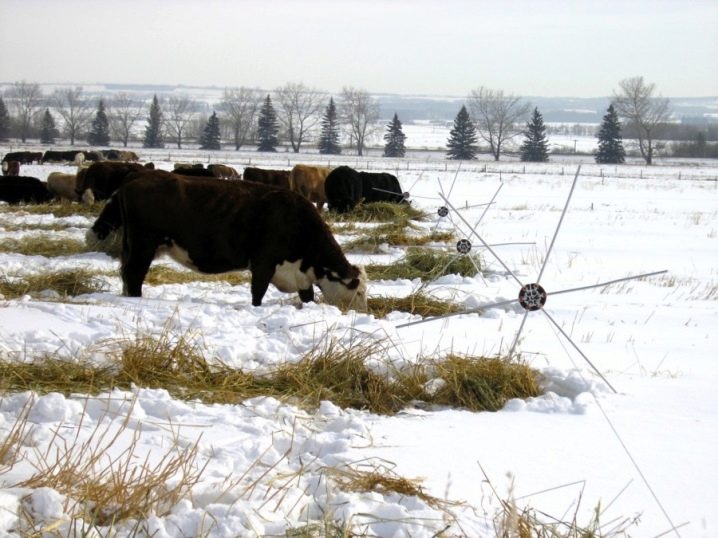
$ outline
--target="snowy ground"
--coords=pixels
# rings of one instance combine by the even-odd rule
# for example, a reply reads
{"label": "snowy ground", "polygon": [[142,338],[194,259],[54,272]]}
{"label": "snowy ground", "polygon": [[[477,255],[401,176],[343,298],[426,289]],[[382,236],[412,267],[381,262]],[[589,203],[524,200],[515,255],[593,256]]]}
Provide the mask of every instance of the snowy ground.
{"label": "snowy ground", "polygon": [[[432,536],[446,528],[446,536],[495,536],[491,517],[499,503],[489,484],[506,500],[511,492],[517,502],[566,520],[577,510],[584,522],[600,502],[604,523],[641,514],[639,524],[630,528],[630,536],[674,535],[709,538],[718,535],[718,413],[716,349],[718,345],[718,187],[718,164],[599,168],[586,161],[541,281],[549,294],[545,310],[528,314],[517,351],[546,377],[544,395],[529,401],[512,401],[497,413],[473,413],[457,409],[410,409],[392,418],[338,408],[328,401],[310,413],[265,397],[233,405],[209,405],[172,399],[164,390],[137,389],[98,396],[16,393],[0,397],[0,441],[29,404],[31,433],[22,449],[24,459],[11,469],[0,468],[0,535],[19,536],[14,530],[22,517],[67,533],[66,501],[54,490],[13,487],[33,472],[32,461],[60,438],[82,441],[99,428],[125,429],[108,454],[120,452],[136,436],[136,459],[156,461],[175,447],[198,447],[195,464],[204,470],[197,486],[164,517],[151,517],[143,528],[153,536],[276,536],[314,521],[341,520],[372,536]],[[113,338],[164,332],[198,335],[210,355],[246,370],[265,371],[282,362],[295,361],[319,342],[335,339],[344,345],[361,340],[389,342],[374,365],[401,364],[451,351],[476,355],[506,354],[520,327],[525,311],[515,303],[472,314],[400,328],[418,317],[396,312],[382,320],[316,303],[297,310],[295,298],[270,289],[261,308],[251,308],[248,287],[210,284],[147,286],[142,300],[120,297],[120,278],[107,277],[108,291],[62,301],[25,298],[0,301],[0,355],[24,361],[48,352],[68,357]],[[444,189],[455,208],[487,202],[503,186],[477,231],[487,242],[535,242],[495,248],[505,267],[483,250],[486,271],[474,278],[445,277],[428,287],[434,293],[471,307],[515,299],[520,287],[507,269],[523,283],[535,282],[564,207],[578,160],[529,166],[512,174],[518,163],[499,164],[502,174],[469,163],[458,172],[440,156],[401,161],[375,159],[370,163],[346,156],[343,162],[396,172],[416,205],[435,213]],[[405,478],[421,477],[427,494],[460,503],[438,509],[417,498],[392,494],[343,492],[327,471],[349,465],[357,468],[384,465]],[[102,254],[54,258],[0,253],[0,274],[7,276],[77,267],[116,272],[118,262]],[[0,240],[27,233],[8,226],[64,223],[63,237],[82,239],[91,220],[80,216],[60,218],[12,213],[0,207]],[[212,158],[242,168],[249,158],[286,169],[288,156],[225,152]],[[419,281],[370,281],[369,294],[403,296],[418,287]],[[205,154],[169,151],[140,154],[167,169],[173,160],[204,160]],[[667,274],[554,296],[550,293],[661,270]],[[614,394],[549,320],[556,322],[616,390]],[[44,179],[51,170],[68,170],[67,166],[25,166],[23,173]],[[460,211],[470,223],[477,222],[483,206]],[[448,219],[434,220],[425,227],[452,228]],[[352,262],[369,263],[375,258],[352,253]],[[391,248],[381,259],[398,259],[403,252]],[[116,526],[119,537],[131,533],[130,524]],[[315,162],[318,154],[290,158]]]}

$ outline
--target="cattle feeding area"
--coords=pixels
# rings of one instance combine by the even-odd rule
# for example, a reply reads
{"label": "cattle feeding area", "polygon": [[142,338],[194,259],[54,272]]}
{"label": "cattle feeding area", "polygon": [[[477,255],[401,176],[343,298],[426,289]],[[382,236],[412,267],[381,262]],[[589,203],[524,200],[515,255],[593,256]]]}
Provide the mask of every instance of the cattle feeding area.
{"label": "cattle feeding area", "polygon": [[[579,159],[544,164],[500,163],[449,163],[439,158],[365,160],[309,154],[292,157],[308,164],[350,165],[358,170],[396,173],[413,209],[423,212],[395,231],[386,221],[325,215],[349,262],[367,267],[369,312],[343,311],[322,301],[300,305],[298,298],[270,286],[260,307],[253,307],[247,273],[207,276],[192,272],[168,258],[154,261],[140,298],[123,297],[118,258],[85,247],[84,238],[102,205],[61,204],[0,207],[0,363],[3,369],[0,409],[0,534],[151,536],[500,536],[524,522],[538,533],[544,524],[568,535],[570,525],[606,536],[714,536],[718,531],[717,405],[718,239],[718,166],[714,161],[602,168]],[[454,377],[487,356],[505,363],[520,325],[524,327],[513,354],[536,375],[537,390],[474,410],[469,403],[439,399]],[[525,319],[512,273],[528,283],[540,272],[546,289],[571,289],[664,269],[668,273],[547,298],[552,317],[615,388],[615,393],[545,319]],[[334,354],[341,354],[338,379],[356,381],[361,396],[314,386],[306,374]],[[242,171],[247,165],[291,170],[288,156],[224,151],[211,159]],[[454,246],[469,234],[459,218],[438,216],[443,194],[463,217],[480,233],[495,248],[501,263],[473,239],[470,259]],[[139,154],[159,169],[172,170],[175,161],[207,161],[207,153],[154,150]],[[420,250],[445,257],[409,274],[392,272]],[[27,164],[21,173],[45,180],[51,172],[75,173],[69,164]],[[544,263],[578,163],[583,167],[548,262]],[[452,317],[407,325],[443,312],[418,309],[418,296],[438,301]],[[489,392],[476,377],[464,377],[466,390],[473,395]],[[402,387],[407,401],[382,390],[387,379]],[[503,303],[474,313],[452,315],[491,303]],[[390,300],[393,307],[380,310],[377,303]],[[309,395],[287,387],[310,387]]]}

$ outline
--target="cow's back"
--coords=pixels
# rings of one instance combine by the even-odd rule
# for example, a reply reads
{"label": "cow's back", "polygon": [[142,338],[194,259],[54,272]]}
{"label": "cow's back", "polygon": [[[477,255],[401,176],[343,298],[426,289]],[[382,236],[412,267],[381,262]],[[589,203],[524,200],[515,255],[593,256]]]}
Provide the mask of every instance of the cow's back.
{"label": "cow's back", "polygon": [[290,189],[317,204],[320,210],[327,201],[324,187],[325,181],[332,169],[328,167],[322,167],[297,164],[292,168],[289,178]]}

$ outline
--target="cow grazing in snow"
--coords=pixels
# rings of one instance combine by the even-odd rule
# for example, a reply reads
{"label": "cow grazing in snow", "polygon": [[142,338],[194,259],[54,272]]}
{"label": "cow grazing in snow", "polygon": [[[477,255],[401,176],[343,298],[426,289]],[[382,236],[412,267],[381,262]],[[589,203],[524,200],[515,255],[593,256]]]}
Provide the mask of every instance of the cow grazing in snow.
{"label": "cow grazing in snow", "polygon": [[325,181],[332,169],[328,167],[312,166],[302,164],[298,164],[293,167],[290,174],[289,181],[291,190],[300,194],[317,205],[317,208],[321,210],[326,202],[325,187]]}
{"label": "cow grazing in snow", "polygon": [[394,175],[387,173],[379,173],[359,172],[347,166],[340,166],[332,171],[327,177],[325,183],[325,188],[329,209],[342,213],[350,211],[360,202],[377,202],[382,201],[398,203],[407,203],[398,180]]}
{"label": "cow grazing in snow", "polygon": [[162,171],[139,173],[115,193],[88,233],[88,244],[103,239],[113,230],[123,226],[121,269],[124,295],[141,296],[142,284],[152,262],[159,254],[167,254],[186,267],[205,273],[220,273],[246,269],[251,271],[252,305],[259,307],[270,283],[285,293],[297,292],[303,303],[314,300],[314,283],[321,289],[327,302],[340,307],[366,311],[366,275],[363,269],[348,262],[328,227],[312,203],[296,193],[246,181],[223,181],[207,178],[185,177]]}

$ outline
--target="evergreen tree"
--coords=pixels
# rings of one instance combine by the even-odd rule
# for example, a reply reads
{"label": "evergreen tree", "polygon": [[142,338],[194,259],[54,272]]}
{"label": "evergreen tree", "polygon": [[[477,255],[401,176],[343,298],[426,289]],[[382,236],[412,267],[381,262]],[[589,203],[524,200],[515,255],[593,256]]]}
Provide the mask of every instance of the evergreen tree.
{"label": "evergreen tree", "polygon": [[213,113],[208,120],[200,139],[200,149],[215,150],[221,150],[221,143],[220,122],[214,110]]}
{"label": "evergreen tree", "polygon": [[545,162],[549,160],[548,151],[548,143],[545,131],[546,130],[542,116],[536,107],[535,107],[531,120],[527,122],[526,129],[523,134],[525,138],[520,148],[521,160],[531,162]]}
{"label": "evergreen tree", "polygon": [[454,126],[450,132],[450,136],[447,142],[448,151],[447,155],[449,159],[460,160],[470,160],[475,158],[478,151],[476,130],[467,111],[465,106],[462,106],[454,121]]}
{"label": "evergreen tree", "polygon": [[336,108],[333,98],[331,98],[321,122],[322,127],[319,142],[319,150],[320,154],[332,154],[337,155],[341,153],[341,148],[339,144],[339,127]]}
{"label": "evergreen tree", "polygon": [[384,136],[385,143],[384,154],[385,157],[405,157],[405,141],[406,137],[402,130],[402,125],[396,112],[391,122],[387,126],[387,132]]}
{"label": "evergreen tree", "polygon": [[278,132],[279,130],[276,113],[272,105],[270,95],[267,95],[259,114],[258,121],[257,137],[259,142],[257,151],[276,152],[276,147],[278,144]]}
{"label": "evergreen tree", "polygon": [[143,147],[148,148],[164,148],[164,143],[162,129],[162,112],[156,95],[154,95],[152,103],[150,107],[150,112],[147,127],[146,125]]}
{"label": "evergreen tree", "polygon": [[103,100],[99,101],[98,109],[90,130],[87,141],[92,146],[108,146],[110,142],[110,136],[109,121],[105,110],[105,106]]}
{"label": "evergreen tree", "polygon": [[59,133],[56,127],[55,121],[52,115],[48,109],[46,109],[41,122],[40,142],[43,144],[54,144],[55,140]]}
{"label": "evergreen tree", "polygon": [[604,117],[598,135],[598,149],[595,155],[595,162],[601,164],[620,164],[625,162],[625,152],[622,141],[621,126],[617,113],[612,103],[607,110],[607,114]]}
{"label": "evergreen tree", "polygon": [[10,130],[10,117],[8,111],[4,102],[0,95],[0,140],[4,140],[8,137]]}

